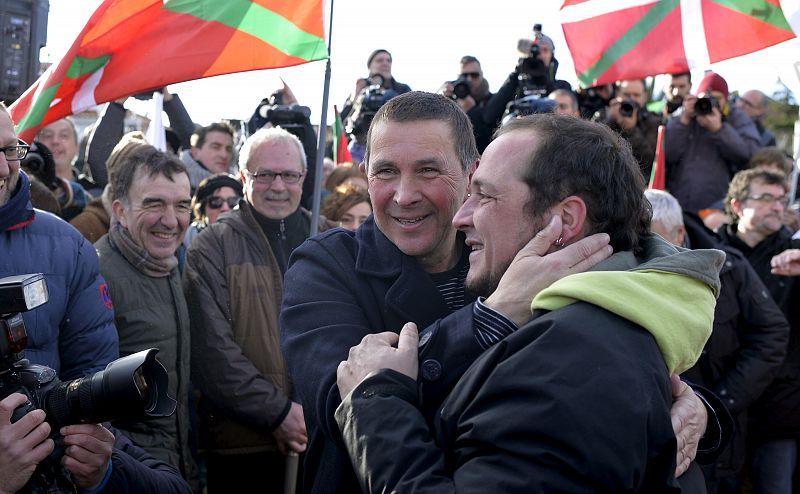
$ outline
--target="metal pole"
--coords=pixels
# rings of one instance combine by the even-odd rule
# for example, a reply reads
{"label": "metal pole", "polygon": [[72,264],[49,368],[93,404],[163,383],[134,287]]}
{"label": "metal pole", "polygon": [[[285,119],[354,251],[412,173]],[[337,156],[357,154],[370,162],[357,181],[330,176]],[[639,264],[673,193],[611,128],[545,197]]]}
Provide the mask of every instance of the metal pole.
{"label": "metal pole", "polygon": [[790,199],[790,204],[794,203],[796,197],[797,191],[798,168],[800,156],[800,119],[795,122],[793,140],[793,155],[794,161],[792,169]]}
{"label": "metal pole", "polygon": [[318,142],[317,159],[315,165],[316,169],[312,202],[312,215],[309,236],[313,236],[317,234],[319,225],[321,194],[321,190],[323,174],[323,164],[327,130],[327,112],[331,71],[331,64],[330,60],[332,36],[333,18],[333,7],[334,1],[330,0],[331,9],[329,22],[328,41],[328,57],[326,64],[323,98],[320,113],[320,122],[318,134]]}
{"label": "metal pole", "polygon": [[295,494],[296,490],[296,485],[299,462],[299,456],[297,452],[293,451],[289,451],[285,458],[284,494]]}

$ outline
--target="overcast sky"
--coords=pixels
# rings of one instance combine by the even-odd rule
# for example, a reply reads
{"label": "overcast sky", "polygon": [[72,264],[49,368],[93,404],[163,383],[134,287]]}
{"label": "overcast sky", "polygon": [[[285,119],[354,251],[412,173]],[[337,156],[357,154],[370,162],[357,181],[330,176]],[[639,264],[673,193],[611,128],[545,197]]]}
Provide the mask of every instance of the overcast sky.
{"label": "overcast sky", "polygon": [[[562,0],[491,0],[487,1],[423,0],[335,0],[331,64],[332,70],[328,121],[332,120],[332,105],[341,105],[354,87],[356,78],[366,76],[366,60],[372,49],[385,48],[394,56],[393,72],[396,79],[418,90],[436,91],[442,82],[457,77],[460,56],[470,54],[481,60],[485,75],[493,91],[497,90],[517,62],[516,42],[518,38],[531,36],[533,23],[543,23],[543,32],[554,39],[557,57],[560,63],[558,76],[576,85],[576,76],[560,26],[558,13]],[[180,95],[193,119],[198,123],[207,124],[222,118],[247,119],[259,101],[281,85],[279,76],[291,87],[301,103],[312,108],[312,122],[319,123],[326,62],[318,61],[303,66],[222,76],[173,85],[169,88]],[[727,79],[731,90],[758,88],[769,94],[774,92],[780,69],[788,84],[800,90],[800,83],[791,66],[800,53],[800,42],[795,39],[756,54],[717,64],[713,68]],[[47,46],[42,51],[43,61],[57,60],[68,48],[101,0],[50,0]],[[130,109],[145,111],[134,102],[126,104]],[[702,75],[702,68],[692,74],[698,80]]]}

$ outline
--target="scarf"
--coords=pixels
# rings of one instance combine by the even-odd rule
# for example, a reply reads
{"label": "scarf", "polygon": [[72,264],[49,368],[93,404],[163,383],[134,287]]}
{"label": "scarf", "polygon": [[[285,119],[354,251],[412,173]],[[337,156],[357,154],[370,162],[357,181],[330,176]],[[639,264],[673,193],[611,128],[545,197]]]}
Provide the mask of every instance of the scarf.
{"label": "scarf", "polygon": [[116,250],[130,263],[139,271],[148,276],[157,278],[169,276],[173,269],[177,268],[178,260],[174,255],[164,259],[155,259],[143,248],[134,242],[128,230],[124,228],[117,222],[112,225],[108,234],[111,246]]}

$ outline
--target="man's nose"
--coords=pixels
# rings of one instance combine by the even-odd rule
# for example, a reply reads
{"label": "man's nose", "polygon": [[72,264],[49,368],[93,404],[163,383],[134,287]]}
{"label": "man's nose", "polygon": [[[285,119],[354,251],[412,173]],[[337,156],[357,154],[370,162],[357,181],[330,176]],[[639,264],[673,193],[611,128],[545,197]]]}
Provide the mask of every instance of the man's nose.
{"label": "man's nose", "polygon": [[178,223],[178,215],[174,207],[170,206],[166,207],[162,214],[160,221],[166,227],[171,229],[177,227]]}
{"label": "man's nose", "polygon": [[0,178],[7,178],[10,174],[10,165],[6,158],[5,153],[0,152]]}
{"label": "man's nose", "polygon": [[270,185],[270,189],[272,190],[276,190],[280,191],[286,189],[286,184],[283,179],[282,175],[279,175],[275,176],[271,184]]}
{"label": "man's nose", "polygon": [[394,194],[394,199],[397,204],[401,206],[405,206],[410,205],[419,200],[420,191],[417,182],[414,177],[406,175],[407,176],[401,176]]}
{"label": "man's nose", "polygon": [[456,213],[452,221],[454,228],[464,231],[474,227],[473,222],[473,215],[477,201],[477,197],[469,196]]}

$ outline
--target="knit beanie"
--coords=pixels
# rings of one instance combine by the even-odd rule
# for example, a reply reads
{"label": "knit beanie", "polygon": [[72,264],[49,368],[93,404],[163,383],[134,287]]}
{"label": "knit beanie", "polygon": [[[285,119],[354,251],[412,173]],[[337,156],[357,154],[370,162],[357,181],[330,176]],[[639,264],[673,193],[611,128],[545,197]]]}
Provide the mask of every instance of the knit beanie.
{"label": "knit beanie", "polygon": [[548,46],[551,50],[552,51],[554,51],[554,43],[552,39],[546,35],[542,34],[538,35],[540,36],[537,36],[539,44]]}
{"label": "knit beanie", "polygon": [[231,187],[240,196],[242,196],[243,192],[242,184],[231,175],[224,173],[219,173],[205,178],[200,182],[193,198],[193,204],[202,203],[204,200],[213,195],[214,191],[223,187]]}
{"label": "knit beanie", "polygon": [[368,69],[371,64],[371,63],[376,56],[381,53],[385,53],[389,55],[391,59],[391,55],[387,50],[383,49],[376,49],[369,55],[367,63],[367,67]]}
{"label": "knit beanie", "polygon": [[708,72],[705,76],[697,88],[697,94],[702,94],[711,91],[718,91],[723,93],[725,101],[728,99],[728,85],[724,78],[713,72]]}

